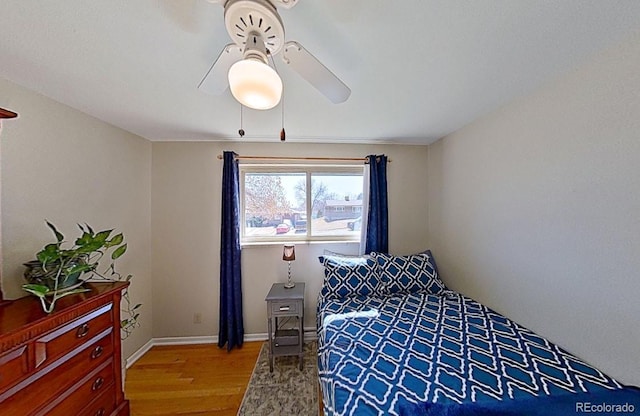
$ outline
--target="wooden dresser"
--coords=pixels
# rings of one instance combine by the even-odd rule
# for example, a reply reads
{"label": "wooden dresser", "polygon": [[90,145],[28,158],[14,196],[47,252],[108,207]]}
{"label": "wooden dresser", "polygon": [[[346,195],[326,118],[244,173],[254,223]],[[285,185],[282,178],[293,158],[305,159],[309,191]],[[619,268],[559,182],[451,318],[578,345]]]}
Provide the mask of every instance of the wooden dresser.
{"label": "wooden dresser", "polygon": [[129,415],[129,404],[123,394],[120,331],[120,308],[121,292],[129,283],[86,283],[89,292],[69,296],[59,300],[53,313],[48,315],[43,312],[38,298],[30,296],[0,307],[0,416],[48,415],[63,415],[114,416]]}

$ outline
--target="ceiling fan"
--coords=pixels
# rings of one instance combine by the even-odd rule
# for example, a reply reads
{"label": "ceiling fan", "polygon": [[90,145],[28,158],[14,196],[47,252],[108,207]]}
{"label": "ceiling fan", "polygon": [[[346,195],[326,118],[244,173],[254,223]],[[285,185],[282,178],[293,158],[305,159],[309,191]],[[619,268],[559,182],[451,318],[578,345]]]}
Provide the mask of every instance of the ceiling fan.
{"label": "ceiling fan", "polygon": [[269,64],[268,58],[282,52],[282,59],[320,92],[334,103],[342,103],[350,97],[351,89],[301,45],[295,41],[285,41],[285,30],[276,6],[289,9],[297,5],[297,0],[208,0],[210,3],[223,3],[225,25],[228,33],[234,43],[226,45],[198,86],[201,91],[217,95],[221,94],[229,87],[234,97],[245,106],[256,109],[270,109],[279,103],[282,92],[282,83],[278,74]]}

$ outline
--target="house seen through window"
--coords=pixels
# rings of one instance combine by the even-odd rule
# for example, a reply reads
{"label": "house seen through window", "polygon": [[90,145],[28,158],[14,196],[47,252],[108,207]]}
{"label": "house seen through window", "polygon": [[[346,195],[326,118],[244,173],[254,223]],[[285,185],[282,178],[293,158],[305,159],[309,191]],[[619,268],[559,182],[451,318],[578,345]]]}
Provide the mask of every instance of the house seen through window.
{"label": "house seen through window", "polygon": [[244,243],[255,242],[276,242],[284,240],[333,240],[356,241],[360,239],[363,203],[363,166],[286,166],[240,165],[241,181],[242,239]]}

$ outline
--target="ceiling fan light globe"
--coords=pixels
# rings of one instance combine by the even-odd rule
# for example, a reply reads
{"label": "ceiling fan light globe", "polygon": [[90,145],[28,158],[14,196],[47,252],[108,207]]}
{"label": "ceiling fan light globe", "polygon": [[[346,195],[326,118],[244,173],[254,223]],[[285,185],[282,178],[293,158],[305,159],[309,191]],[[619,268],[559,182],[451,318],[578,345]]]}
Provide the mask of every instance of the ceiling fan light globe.
{"label": "ceiling fan light globe", "polygon": [[229,70],[228,77],[230,89],[235,99],[245,106],[253,109],[262,110],[270,109],[276,106],[280,101],[282,94],[283,87],[281,79],[274,69],[262,62],[256,59],[245,59],[235,63]]}

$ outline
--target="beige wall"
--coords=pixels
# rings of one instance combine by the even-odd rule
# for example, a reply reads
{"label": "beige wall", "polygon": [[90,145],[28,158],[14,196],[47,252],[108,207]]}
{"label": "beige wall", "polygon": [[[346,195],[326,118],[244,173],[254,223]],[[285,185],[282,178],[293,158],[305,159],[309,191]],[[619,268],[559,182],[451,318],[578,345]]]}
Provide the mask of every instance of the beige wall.
{"label": "beige wall", "polygon": [[[245,155],[362,157],[374,153],[386,153],[393,161],[388,165],[390,228],[390,251],[398,253],[410,253],[425,249],[427,245],[427,210],[426,187],[423,181],[414,179],[427,177],[427,146],[406,146],[322,145],[289,143],[233,144],[209,143],[153,142],[152,194],[153,263],[154,337],[175,336],[209,336],[218,334],[219,304],[220,201],[222,162],[216,158],[224,150],[232,150]],[[286,281],[286,263],[281,260],[282,245],[244,247],[242,253],[243,295],[245,334],[266,334],[266,306],[264,299],[272,283]],[[296,261],[291,264],[294,280],[306,282],[306,306],[305,327],[315,327],[316,298],[323,278],[322,269],[317,259],[325,248],[345,252],[357,253],[357,244],[296,244]],[[193,313],[202,313],[202,324],[193,324]]]}
{"label": "beige wall", "polygon": [[[408,187],[404,181],[413,176],[426,177],[427,148],[423,146],[318,145],[286,143],[241,144],[199,143],[151,143],[7,81],[0,79],[0,95],[3,105],[19,113],[21,118],[5,124],[0,143],[2,190],[2,286],[7,299],[26,295],[21,289],[23,265],[52,237],[44,222],[46,217],[68,236],[75,236],[77,222],[87,222],[95,228],[115,227],[124,233],[129,243],[128,253],[121,259],[120,270],[135,275],[130,293],[134,301],[143,303],[141,326],[124,344],[124,357],[129,356],[153,337],[204,336],[217,335],[219,282],[220,190],[222,162],[215,157],[224,150],[234,150],[242,154],[309,156],[363,156],[373,153],[385,153],[394,160],[389,166],[390,246],[392,253],[410,253],[427,248],[426,188],[422,182]],[[266,332],[264,297],[272,283],[286,280],[286,263],[280,260],[282,245],[246,247],[243,251],[243,273],[246,334],[262,334]],[[297,261],[291,265],[295,279],[307,282],[305,327],[314,327],[315,299],[322,280],[322,270],[316,258],[327,248],[342,252],[358,252],[357,244],[297,244]],[[202,313],[203,324],[193,324],[193,313]]]}
{"label": "beige wall", "polygon": [[543,335],[624,382],[640,385],[640,273],[640,36],[636,36],[624,44],[594,58],[591,62],[531,95],[485,117],[429,147],[429,224],[434,253],[447,284],[480,301]]}
{"label": "beige wall", "polygon": [[[135,275],[131,296],[143,304],[142,325],[124,345],[124,356],[130,355],[152,337],[218,335],[220,202],[221,162],[215,157],[225,149],[244,154],[305,156],[362,156],[373,153],[389,154],[390,250],[395,253],[410,253],[432,247],[446,283],[540,333],[627,383],[640,384],[640,354],[639,297],[640,183],[637,166],[640,159],[640,75],[640,39],[636,38],[525,98],[493,113],[427,148],[419,146],[320,145],[287,143],[152,143],[0,79],[0,104],[20,113],[20,119],[5,123],[0,142],[2,191],[2,286],[9,299],[24,295],[20,290],[22,266],[50,237],[43,220],[49,219],[68,235],[74,234],[76,221],[86,222],[98,228],[114,226],[125,233],[130,246],[120,268]],[[280,244],[243,248],[243,274],[245,333],[258,335],[266,332],[265,296],[271,283],[287,279]],[[355,244],[299,244],[292,268],[295,280],[307,282],[305,327],[314,327],[315,299],[322,280],[322,270],[316,259],[325,248],[343,252],[357,252]],[[202,324],[193,324],[193,313],[202,313]]]}
{"label": "beige wall", "polygon": [[21,289],[23,262],[30,260],[43,245],[51,241],[52,236],[44,221],[50,220],[69,238],[77,236],[76,222],[87,223],[97,229],[114,228],[123,232],[128,243],[128,251],[121,259],[118,270],[135,275],[130,290],[132,301],[143,303],[141,325],[123,345],[124,356],[128,356],[151,338],[151,319],[152,311],[150,263],[150,196],[151,144],[146,140],[104,123],[82,113],[4,80],[0,78],[0,104],[19,113],[19,118],[4,123],[0,143],[2,158],[1,164],[2,192],[2,286],[7,299],[26,295]]}

